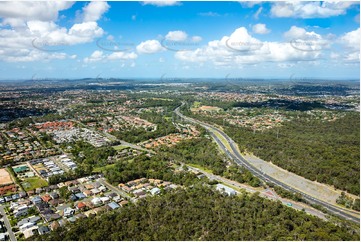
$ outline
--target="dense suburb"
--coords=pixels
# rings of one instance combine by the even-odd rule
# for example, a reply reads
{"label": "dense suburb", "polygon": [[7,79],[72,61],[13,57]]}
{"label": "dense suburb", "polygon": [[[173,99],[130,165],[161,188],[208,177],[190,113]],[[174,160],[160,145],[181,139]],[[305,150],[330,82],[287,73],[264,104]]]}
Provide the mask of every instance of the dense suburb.
{"label": "dense suburb", "polygon": [[97,217],[81,219],[72,224],[58,229],[44,236],[31,237],[35,240],[70,240],[74,241],[81,240],[359,240],[359,236],[345,225],[337,226],[329,222],[325,222],[320,219],[292,209],[275,202],[260,197],[256,194],[236,196],[231,197],[221,194],[206,186],[199,185],[192,188],[182,189],[165,193],[161,196],[147,198],[139,201],[136,205],[132,205],[117,211],[109,212]]}

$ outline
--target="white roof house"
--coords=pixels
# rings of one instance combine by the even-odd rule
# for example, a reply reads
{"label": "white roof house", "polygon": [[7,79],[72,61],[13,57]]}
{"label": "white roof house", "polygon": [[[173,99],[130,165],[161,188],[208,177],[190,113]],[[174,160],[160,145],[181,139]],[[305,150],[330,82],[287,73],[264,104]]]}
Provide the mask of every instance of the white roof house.
{"label": "white roof house", "polygon": [[20,231],[24,231],[29,228],[33,227],[35,224],[33,222],[30,222],[23,224],[20,228],[19,227]]}
{"label": "white roof house", "polygon": [[109,202],[110,200],[110,198],[108,197],[102,197],[100,198],[103,203]]}
{"label": "white roof house", "polygon": [[91,200],[91,201],[94,205],[98,205],[102,204],[102,200],[98,197],[96,197]]}
{"label": "white roof house", "polygon": [[217,184],[216,186],[216,190],[221,191],[219,192],[223,192],[229,195],[229,196],[231,195],[235,195],[238,193],[235,190],[229,187],[222,184]]}
{"label": "white roof house", "polygon": [[160,189],[156,187],[152,189],[151,188],[150,193],[153,195],[155,195],[160,193]]}

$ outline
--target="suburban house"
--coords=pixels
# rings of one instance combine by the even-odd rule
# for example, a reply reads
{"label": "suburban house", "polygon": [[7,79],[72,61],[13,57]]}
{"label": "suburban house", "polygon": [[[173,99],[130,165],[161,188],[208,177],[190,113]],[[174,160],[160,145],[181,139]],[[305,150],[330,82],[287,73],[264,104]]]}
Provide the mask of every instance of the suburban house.
{"label": "suburban house", "polygon": [[65,208],[64,211],[64,215],[65,217],[69,217],[75,214],[75,210],[71,208]]}
{"label": "suburban house", "polygon": [[229,187],[222,184],[217,184],[216,186],[216,190],[220,191],[221,192],[225,193],[230,196],[232,195],[236,195],[238,193],[235,190]]}

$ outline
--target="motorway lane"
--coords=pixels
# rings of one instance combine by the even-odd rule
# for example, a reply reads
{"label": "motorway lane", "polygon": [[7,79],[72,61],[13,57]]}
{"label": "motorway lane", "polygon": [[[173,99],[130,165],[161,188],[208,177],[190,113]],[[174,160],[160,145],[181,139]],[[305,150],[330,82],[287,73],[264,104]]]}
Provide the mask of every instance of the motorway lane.
{"label": "motorway lane", "polygon": [[271,200],[277,201],[278,200],[282,202],[282,204],[286,205],[290,203],[293,204],[291,208],[302,211],[303,210],[307,213],[318,217],[324,220],[328,220],[325,214],[318,210],[313,208],[308,205],[291,200],[279,197],[273,190],[269,189],[256,188],[222,177],[191,166],[190,165],[186,165],[190,170],[194,170],[195,171],[200,172],[212,180],[216,180],[222,182],[227,185],[231,187],[235,187],[239,189],[243,189],[247,192],[252,193],[259,192],[261,196]]}
{"label": "motorway lane", "polygon": [[[238,151],[236,143],[227,135],[222,131],[210,125],[200,121],[185,116],[179,112],[179,106],[174,112],[179,116],[185,120],[195,123],[199,124],[205,128],[210,131],[211,135],[225,153],[234,161],[239,165],[243,166],[249,170],[252,174],[264,181],[269,182],[281,187],[286,190],[297,193],[300,193],[304,199],[314,204],[322,205],[324,207],[329,211],[344,218],[355,222],[360,223],[360,218],[355,213],[355,216],[348,213],[349,211],[345,212],[340,208],[320,200],[310,196],[311,195],[306,194],[301,191],[297,190],[292,187],[277,180],[258,170],[249,163]],[[214,133],[217,132],[225,139],[232,150],[230,152],[227,148],[219,138]]]}

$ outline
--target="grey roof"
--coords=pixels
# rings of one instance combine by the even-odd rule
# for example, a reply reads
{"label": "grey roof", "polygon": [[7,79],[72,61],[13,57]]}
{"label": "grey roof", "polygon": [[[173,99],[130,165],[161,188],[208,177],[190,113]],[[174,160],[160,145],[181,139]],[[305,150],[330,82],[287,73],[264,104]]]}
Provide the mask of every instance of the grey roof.
{"label": "grey roof", "polygon": [[34,216],[36,217],[27,218],[29,219],[29,222],[36,222],[42,219],[38,216]]}
{"label": "grey roof", "polygon": [[59,214],[55,213],[51,214],[47,214],[43,215],[43,217],[47,222],[61,218],[61,216]]}
{"label": "grey roof", "polygon": [[18,228],[19,227],[29,222],[29,219],[27,218],[25,218],[21,220],[17,223]]}
{"label": "grey roof", "polygon": [[74,195],[79,198],[79,199],[87,197],[82,193],[78,193]]}
{"label": "grey roof", "polygon": [[120,207],[117,203],[113,202],[109,203],[108,206],[112,209],[116,209]]}
{"label": "grey roof", "polygon": [[36,217],[31,217],[25,218],[21,220],[17,223],[18,228],[19,227],[27,223],[32,222],[30,223],[35,223],[39,221],[40,220],[42,219],[38,216],[34,216]]}
{"label": "grey roof", "polygon": [[50,232],[50,230],[48,226],[40,226],[38,229],[38,231],[40,235]]}
{"label": "grey roof", "polygon": [[38,196],[35,197],[30,200],[34,203],[37,203],[42,202],[42,199]]}
{"label": "grey roof", "polygon": [[53,198],[59,198],[59,194],[55,192],[51,192],[53,193],[50,193],[50,196]]}

